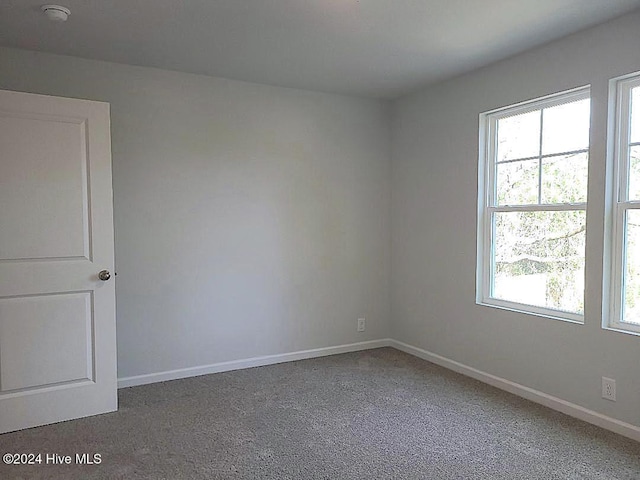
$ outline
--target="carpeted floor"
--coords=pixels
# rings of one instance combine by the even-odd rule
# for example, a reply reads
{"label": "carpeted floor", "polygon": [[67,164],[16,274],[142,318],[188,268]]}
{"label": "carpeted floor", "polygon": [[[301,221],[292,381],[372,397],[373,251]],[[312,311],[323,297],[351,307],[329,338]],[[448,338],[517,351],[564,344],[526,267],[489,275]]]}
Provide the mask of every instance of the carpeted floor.
{"label": "carpeted floor", "polygon": [[0,435],[0,453],[10,452],[73,455],[77,453],[102,454],[100,465],[0,466],[0,478],[129,479],[381,479],[640,479],[640,444],[571,418],[392,349],[386,348],[174,381],[120,390],[120,410],[115,413]]}

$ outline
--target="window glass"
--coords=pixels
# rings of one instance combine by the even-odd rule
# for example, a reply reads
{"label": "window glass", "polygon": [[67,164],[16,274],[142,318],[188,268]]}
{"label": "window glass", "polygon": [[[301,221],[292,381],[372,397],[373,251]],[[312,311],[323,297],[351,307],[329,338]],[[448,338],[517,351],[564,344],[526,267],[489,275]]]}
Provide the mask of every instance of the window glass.
{"label": "window glass", "polygon": [[587,152],[574,154],[549,157],[545,157],[542,161],[542,187],[541,191],[542,195],[541,203],[547,204],[564,203],[575,203],[586,202],[587,198],[588,162],[588,156]]}
{"label": "window glass", "polygon": [[500,299],[537,306],[577,313],[583,313],[584,293],[585,228],[586,215],[585,211],[573,211],[495,212],[494,217],[495,242],[493,252],[493,297]]}
{"label": "window glass", "polygon": [[622,321],[626,323],[630,323],[640,325],[640,210],[628,210],[626,217],[626,231],[625,240],[626,250],[624,272],[624,299]]}
{"label": "window glass", "polygon": [[636,87],[631,90],[631,114],[630,137],[631,143],[640,142],[640,87]]}
{"label": "window glass", "polygon": [[499,205],[510,205],[533,204],[538,203],[538,185],[539,163],[537,159],[533,160],[518,161],[499,164],[497,166],[496,178],[497,190],[497,199]]}
{"label": "window glass", "polygon": [[540,110],[500,119],[497,123],[498,136],[497,147],[497,161],[500,161],[535,157],[539,155],[540,134]]}
{"label": "window glass", "polygon": [[579,150],[587,149],[589,145],[590,103],[589,99],[586,99],[543,109],[543,124],[542,155],[546,155],[564,153]]}
{"label": "window glass", "polygon": [[629,148],[629,175],[628,200],[640,200],[640,146],[633,146]]}

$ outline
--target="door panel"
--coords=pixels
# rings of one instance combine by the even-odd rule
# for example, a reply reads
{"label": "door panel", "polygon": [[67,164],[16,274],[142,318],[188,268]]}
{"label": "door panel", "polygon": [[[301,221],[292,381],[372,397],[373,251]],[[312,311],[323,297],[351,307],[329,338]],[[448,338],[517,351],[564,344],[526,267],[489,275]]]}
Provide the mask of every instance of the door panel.
{"label": "door panel", "polygon": [[115,326],[115,286],[113,277],[108,281],[100,281],[98,271],[114,269],[109,108],[105,103],[4,91],[0,91],[0,249],[0,433],[115,410],[117,406]]}
{"label": "door panel", "polygon": [[28,388],[50,386],[58,383],[76,381],[93,380],[93,353],[91,292],[35,296],[0,299],[0,392],[15,391]]}
{"label": "door panel", "polygon": [[0,205],[12,205],[7,209],[0,209],[0,259],[30,259],[80,257],[88,257],[87,204],[87,183],[85,125],[80,119],[47,117],[43,115],[28,117],[4,112],[0,117],[0,151],[4,160],[0,164],[0,176],[2,184],[0,191]]}

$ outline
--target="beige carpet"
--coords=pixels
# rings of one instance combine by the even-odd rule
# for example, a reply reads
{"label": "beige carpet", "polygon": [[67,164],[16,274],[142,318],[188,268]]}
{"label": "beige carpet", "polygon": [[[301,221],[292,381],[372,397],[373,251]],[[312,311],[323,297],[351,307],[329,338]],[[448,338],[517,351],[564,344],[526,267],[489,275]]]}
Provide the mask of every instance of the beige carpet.
{"label": "beige carpet", "polygon": [[77,453],[101,454],[101,464],[86,466],[0,466],[0,479],[44,478],[79,479],[391,479],[640,479],[640,444],[571,418],[389,348],[373,350],[124,389],[120,391],[119,412],[0,436],[0,453],[10,452],[73,455]]}

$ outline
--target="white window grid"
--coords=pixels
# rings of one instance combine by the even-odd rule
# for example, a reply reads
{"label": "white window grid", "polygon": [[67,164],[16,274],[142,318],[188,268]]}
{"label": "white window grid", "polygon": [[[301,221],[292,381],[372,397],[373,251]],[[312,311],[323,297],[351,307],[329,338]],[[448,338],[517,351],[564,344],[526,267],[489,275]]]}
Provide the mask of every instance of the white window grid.
{"label": "white window grid", "polygon": [[[631,210],[640,210],[640,200],[629,200],[630,149],[635,146],[640,146],[640,142],[631,142],[630,136],[631,118],[631,90],[640,86],[640,72],[611,80],[611,89],[615,94],[615,121],[614,154],[613,158],[614,168],[614,189],[612,241],[612,265],[609,282],[610,287],[609,314],[605,321],[603,326],[630,333],[640,334],[640,325],[624,322],[624,293],[626,253],[626,225],[627,213]],[[640,113],[633,112],[635,116]]]}
{"label": "white window grid", "polygon": [[[587,211],[587,202],[542,204],[542,162],[545,158],[584,153],[589,154],[589,148],[564,152],[555,152],[551,154],[542,154],[542,143],[544,120],[544,115],[540,115],[540,136],[537,156],[497,161],[497,123],[501,119],[590,98],[590,85],[562,92],[512,106],[487,112],[480,115],[480,146],[479,179],[478,234],[477,303],[489,306],[584,324],[584,315],[579,313],[520,303],[493,297],[492,289],[493,285],[492,273],[494,269],[493,261],[494,257],[493,244],[495,233],[493,218],[495,214],[500,212],[573,211]],[[498,205],[496,175],[497,165],[501,164],[538,159],[538,202],[534,204],[519,205]]]}

